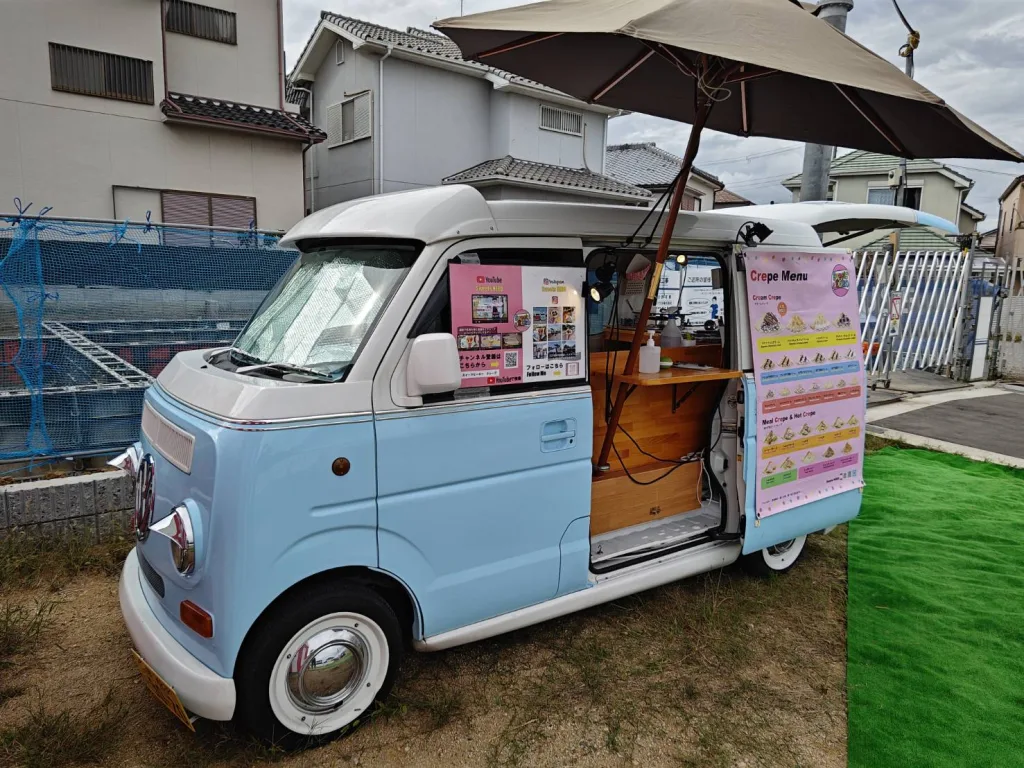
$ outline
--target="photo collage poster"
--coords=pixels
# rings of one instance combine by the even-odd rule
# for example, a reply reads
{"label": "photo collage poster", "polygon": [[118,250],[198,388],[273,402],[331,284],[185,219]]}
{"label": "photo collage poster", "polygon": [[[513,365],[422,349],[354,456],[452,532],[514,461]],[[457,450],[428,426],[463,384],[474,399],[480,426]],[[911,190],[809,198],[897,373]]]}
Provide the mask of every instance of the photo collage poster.
{"label": "photo collage poster", "polygon": [[585,272],[584,268],[501,265],[451,264],[449,273],[452,309],[452,329],[458,344],[463,388],[586,378],[586,348],[584,308],[582,294]]}
{"label": "photo collage poster", "polygon": [[866,377],[858,329],[858,302],[852,256],[840,251],[797,252],[785,250],[758,249],[745,251],[747,292],[756,383],[757,439],[755,506],[757,517],[761,518],[863,486],[863,466]]}

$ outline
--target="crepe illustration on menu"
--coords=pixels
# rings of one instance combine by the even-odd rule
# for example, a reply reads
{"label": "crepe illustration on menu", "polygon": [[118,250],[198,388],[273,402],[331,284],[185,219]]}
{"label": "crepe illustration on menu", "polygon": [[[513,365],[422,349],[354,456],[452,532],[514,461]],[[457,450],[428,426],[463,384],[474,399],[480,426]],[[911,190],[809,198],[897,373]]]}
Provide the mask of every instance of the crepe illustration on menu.
{"label": "crepe illustration on menu", "polygon": [[855,426],[859,424],[859,422],[855,416],[851,416],[851,418],[847,421],[847,425],[851,426]]}
{"label": "crepe illustration on menu", "polygon": [[829,322],[822,313],[818,313],[811,325],[812,329],[819,331],[827,330],[830,326]]}
{"label": "crepe illustration on menu", "polygon": [[770,358],[766,358],[764,362],[761,367],[765,371],[771,370],[775,367],[774,363]]}
{"label": "crepe illustration on menu", "polygon": [[851,321],[846,313],[841,313],[836,322],[836,328],[851,328]]}
{"label": "crepe illustration on menu", "polygon": [[843,388],[847,386],[847,381],[846,383],[845,379],[840,379],[837,385],[838,388]]}
{"label": "crepe illustration on menu", "polygon": [[843,427],[845,423],[843,419],[838,416],[834,422],[833,421],[833,426],[835,429],[839,429]]}
{"label": "crepe illustration on menu", "polygon": [[801,355],[798,361],[799,365],[805,365],[809,363],[810,362],[807,356],[802,354]]}
{"label": "crepe illustration on menu", "polygon": [[808,464],[813,463],[816,458],[815,453],[808,451],[802,458],[803,463]]}
{"label": "crepe illustration on menu", "polygon": [[806,422],[801,429],[800,434],[804,436],[811,435],[812,429]]}
{"label": "crepe illustration on menu", "polygon": [[824,455],[823,453],[824,458],[828,459],[833,457],[836,455],[835,452],[832,447],[830,447],[825,451]]}
{"label": "crepe illustration on menu", "polygon": [[769,461],[769,463],[765,466],[763,470],[763,474],[768,475],[772,474],[777,471],[778,468],[776,466],[773,462]]}
{"label": "crepe illustration on menu", "polygon": [[780,330],[780,322],[778,317],[772,312],[767,312],[763,317],[760,327],[761,331],[766,334],[775,333]]}
{"label": "crepe illustration on menu", "polygon": [[824,389],[827,390],[832,390],[835,386],[834,382],[829,381],[824,384]]}
{"label": "crepe illustration on menu", "polygon": [[821,389],[821,385],[816,382],[814,382],[811,387],[811,391],[814,392],[818,391]]}
{"label": "crepe illustration on menu", "polygon": [[790,391],[788,388],[784,387],[780,390],[780,394],[783,398],[790,395]]}
{"label": "crepe illustration on menu", "polygon": [[779,364],[782,368],[790,367],[792,363],[788,356],[784,356]]}
{"label": "crepe illustration on menu", "polygon": [[824,421],[820,421],[816,428],[817,432],[826,432],[828,429],[828,425]]}
{"label": "crepe illustration on menu", "polygon": [[787,327],[791,332],[798,333],[805,331],[807,326],[804,320],[798,315],[794,315],[791,319]]}
{"label": "crepe illustration on menu", "polygon": [[856,355],[856,353],[854,349],[849,349],[845,357],[848,359],[853,359]]}
{"label": "crepe illustration on menu", "polygon": [[785,461],[782,463],[781,468],[784,470],[789,470],[794,468],[797,464],[791,458],[787,457]]}
{"label": "crepe illustration on menu", "polygon": [[851,453],[854,449],[852,445],[848,442],[843,446],[842,451],[843,454],[847,454]]}
{"label": "crepe illustration on menu", "polygon": [[829,358],[832,361],[837,361],[841,359],[839,354],[838,351],[833,351]]}
{"label": "crepe illustration on menu", "polygon": [[787,441],[793,440],[796,436],[796,435],[791,428],[787,427],[786,431],[784,432],[783,439]]}
{"label": "crepe illustration on menu", "polygon": [[770,431],[766,437],[765,437],[764,441],[766,445],[771,445],[778,441],[779,439],[777,435],[775,435],[774,431]]}
{"label": "crepe illustration on menu", "polygon": [[803,386],[802,384],[798,384],[794,391],[795,391],[796,394],[802,394],[806,392],[806,390]]}
{"label": "crepe illustration on menu", "polygon": [[814,360],[815,363],[820,363],[818,364],[825,362],[825,358],[820,352],[815,355]]}
{"label": "crepe illustration on menu", "polygon": [[776,396],[774,390],[769,390],[766,395],[766,399],[774,399]]}

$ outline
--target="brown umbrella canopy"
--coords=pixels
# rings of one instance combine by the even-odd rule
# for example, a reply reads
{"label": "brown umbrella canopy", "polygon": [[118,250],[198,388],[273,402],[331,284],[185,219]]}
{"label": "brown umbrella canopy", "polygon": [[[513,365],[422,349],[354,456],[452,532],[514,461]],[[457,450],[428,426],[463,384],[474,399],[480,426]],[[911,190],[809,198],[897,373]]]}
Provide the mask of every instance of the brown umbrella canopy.
{"label": "brown umbrella canopy", "polygon": [[698,81],[714,103],[705,126],[731,134],[768,137],[847,147],[914,158],[951,157],[1024,161],[1017,152],[880,57],[789,0],[552,0],[540,3],[444,20],[435,25],[456,42],[464,56],[539,82],[589,102],[691,123],[697,122]]}

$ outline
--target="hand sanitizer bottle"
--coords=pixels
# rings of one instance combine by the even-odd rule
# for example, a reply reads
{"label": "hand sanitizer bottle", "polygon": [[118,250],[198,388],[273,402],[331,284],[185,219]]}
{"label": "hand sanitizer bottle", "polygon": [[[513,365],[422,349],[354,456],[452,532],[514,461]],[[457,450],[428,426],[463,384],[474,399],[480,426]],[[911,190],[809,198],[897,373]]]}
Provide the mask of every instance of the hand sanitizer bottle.
{"label": "hand sanitizer bottle", "polygon": [[639,373],[658,373],[660,370],[660,364],[661,348],[654,343],[654,330],[648,330],[649,335],[645,346],[641,347],[639,361]]}

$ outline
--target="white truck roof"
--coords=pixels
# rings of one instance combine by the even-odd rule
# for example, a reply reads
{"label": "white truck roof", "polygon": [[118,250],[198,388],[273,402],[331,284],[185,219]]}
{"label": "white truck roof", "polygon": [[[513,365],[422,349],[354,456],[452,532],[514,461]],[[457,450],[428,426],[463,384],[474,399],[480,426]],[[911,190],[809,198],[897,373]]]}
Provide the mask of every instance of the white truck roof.
{"label": "white truck roof", "polygon": [[[655,242],[660,235],[659,212],[646,208],[580,203],[516,200],[489,201],[475,188],[464,185],[449,185],[373,196],[349,201],[317,211],[296,224],[280,241],[286,246],[310,239],[372,237],[414,240],[428,243],[473,236],[509,235],[528,236],[579,236],[589,243],[626,241],[643,224],[640,237]],[[765,244],[820,248],[819,232],[845,233],[877,228],[924,224],[951,232],[958,230],[951,222],[909,209],[882,205],[834,203],[801,203],[737,208],[705,212],[680,212],[672,240],[681,245],[733,243],[742,225],[752,220],[764,223],[774,231]]]}

